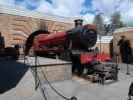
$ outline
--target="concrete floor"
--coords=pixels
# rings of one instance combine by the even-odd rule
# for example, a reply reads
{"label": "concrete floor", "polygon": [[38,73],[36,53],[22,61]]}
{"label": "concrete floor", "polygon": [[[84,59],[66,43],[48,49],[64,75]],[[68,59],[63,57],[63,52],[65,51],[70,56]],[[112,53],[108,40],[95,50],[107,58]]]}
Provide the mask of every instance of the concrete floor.
{"label": "concrete floor", "polygon": [[[127,76],[123,73],[120,73],[119,76],[119,81],[117,82],[107,82],[104,86],[99,84],[88,82],[88,81],[83,79],[75,78],[73,80],[69,80],[68,82],[68,80],[56,83],[53,83],[53,86],[66,96],[71,97],[71,96],[75,96],[79,99],[77,100],[127,100],[127,96],[130,83],[132,82],[133,76]],[[64,100],[58,96],[46,85],[44,85],[46,92],[47,94],[48,92],[48,100]]]}
{"label": "concrete floor", "polygon": [[[72,80],[59,81],[51,84],[59,91],[63,94],[68,97],[75,96],[79,99],[77,100],[127,100],[127,97],[129,86],[133,80],[133,66],[130,65],[130,75],[126,75],[126,65],[122,64],[119,64],[120,69],[121,69],[119,73],[119,80],[116,82],[107,82],[104,86],[99,84],[95,84],[81,78],[75,77],[74,76]],[[39,88],[36,92],[34,89],[34,78],[32,74],[30,69],[26,67],[26,69],[23,65],[23,63],[20,63],[11,61],[8,61],[4,62],[0,62],[0,74],[0,90],[4,90],[0,92],[0,100],[45,100],[43,97],[42,93]],[[45,90],[44,93],[46,94],[47,100],[63,100],[63,99],[53,92],[45,82],[44,84],[44,80],[41,80],[41,83],[44,85],[40,86]],[[8,88],[4,89],[5,88],[3,87],[9,86],[13,81],[13,85]],[[23,72],[24,73],[20,72],[20,69],[22,70],[23,68]],[[15,78],[18,76],[19,76],[19,78]],[[2,85],[5,83],[6,83],[6,85]]]}

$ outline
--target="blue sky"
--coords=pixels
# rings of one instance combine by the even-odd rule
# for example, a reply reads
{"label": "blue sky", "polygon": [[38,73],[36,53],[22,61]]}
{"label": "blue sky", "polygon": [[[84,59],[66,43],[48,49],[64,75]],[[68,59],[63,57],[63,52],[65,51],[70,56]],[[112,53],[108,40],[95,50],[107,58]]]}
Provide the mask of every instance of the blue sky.
{"label": "blue sky", "polygon": [[98,13],[103,13],[104,21],[107,22],[110,20],[110,17],[113,12],[118,11],[121,13],[122,17],[122,21],[127,24],[129,25],[133,25],[133,19],[132,21],[133,15],[133,0],[0,0],[0,4],[5,5],[16,6],[20,6],[26,9],[38,11],[44,13],[48,13],[65,17],[69,17],[82,16],[86,23],[92,23],[94,16]]}

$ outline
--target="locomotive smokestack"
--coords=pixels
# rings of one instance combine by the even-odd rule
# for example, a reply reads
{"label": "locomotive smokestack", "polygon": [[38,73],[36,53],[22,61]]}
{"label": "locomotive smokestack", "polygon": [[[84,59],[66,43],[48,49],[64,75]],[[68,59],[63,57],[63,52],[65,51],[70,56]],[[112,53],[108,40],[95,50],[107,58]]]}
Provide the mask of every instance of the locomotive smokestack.
{"label": "locomotive smokestack", "polygon": [[81,27],[83,24],[83,20],[81,19],[76,19],[75,21],[74,19],[75,25],[75,29],[77,27]]}

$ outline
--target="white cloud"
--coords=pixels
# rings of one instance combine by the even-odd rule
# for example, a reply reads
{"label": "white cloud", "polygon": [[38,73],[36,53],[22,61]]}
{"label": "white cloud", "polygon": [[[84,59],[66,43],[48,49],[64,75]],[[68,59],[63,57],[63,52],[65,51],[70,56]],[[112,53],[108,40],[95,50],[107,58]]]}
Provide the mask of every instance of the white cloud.
{"label": "white cloud", "polygon": [[52,4],[48,3],[48,2],[44,0],[40,3],[42,4],[38,7],[38,11],[45,12],[51,12],[53,14],[63,16],[68,16],[66,17],[71,16],[75,16],[79,15],[82,7],[85,0],[78,0],[78,3],[77,0],[52,0]]}
{"label": "white cloud", "polygon": [[105,16],[109,18],[109,16],[111,16],[113,12],[118,11],[121,13],[122,17],[122,21],[124,21],[124,23],[131,25],[133,25],[133,19],[132,21],[133,15],[133,11],[132,13],[133,9],[133,0],[93,0],[92,2],[92,6],[93,10],[94,10],[99,13],[100,12],[104,13]]}
{"label": "white cloud", "polygon": [[106,16],[103,16],[104,22],[104,23],[109,24],[110,24],[110,18]]}
{"label": "white cloud", "polygon": [[125,12],[122,12],[122,19],[126,24],[131,25],[133,26],[133,8],[129,8],[131,9],[127,9],[129,10]]}
{"label": "white cloud", "polygon": [[126,24],[131,25],[133,26],[133,1],[131,0],[125,0],[125,2],[122,2],[120,7],[119,8],[120,11],[122,15],[122,19]]}
{"label": "white cloud", "polygon": [[[93,19],[95,14],[96,14],[100,12],[104,13],[105,17],[104,16],[105,22],[109,22],[109,18],[113,12],[118,11],[122,14],[122,20],[126,23],[130,25],[132,24],[133,26],[133,19],[132,21],[133,15],[133,0],[92,0],[91,3],[92,5],[87,8],[83,5],[86,0],[51,0],[52,2],[52,4],[50,3],[46,0],[22,0],[24,1],[18,4],[25,9],[28,4],[34,7],[35,6],[37,6],[37,8],[36,10],[38,11],[61,16],[68,17],[81,16],[81,11],[83,12],[87,12],[83,17],[87,23],[88,22],[91,23]],[[0,0],[0,4],[5,5],[15,6],[15,0]],[[94,15],[93,13],[89,13],[89,11],[91,11],[95,13]]]}
{"label": "white cloud", "polygon": [[0,5],[5,5],[14,6],[15,2],[15,0],[0,0]]}
{"label": "white cloud", "polygon": [[92,6],[93,10],[98,11],[96,12],[101,12],[107,15],[109,15],[113,13],[113,12],[117,10],[117,8],[120,4],[119,5],[120,1],[121,0],[93,0],[92,2]]}
{"label": "white cloud", "polygon": [[86,13],[83,17],[84,21],[84,24],[91,24],[93,22],[94,18],[94,14],[87,13],[87,15]]}
{"label": "white cloud", "polygon": [[38,11],[48,13],[52,13],[53,9],[52,5],[44,0],[41,0],[39,7],[36,9]]}
{"label": "white cloud", "polygon": [[[107,23],[109,23],[110,18],[109,18],[112,14],[112,13],[116,11],[120,11],[122,15],[122,20],[126,23],[132,24],[133,22],[133,21],[131,21],[133,17],[132,18],[133,14],[132,12],[133,8],[133,4],[132,0],[92,0],[92,6],[90,12],[91,10],[95,12],[96,14],[100,12],[104,13],[105,17],[104,15],[104,21]],[[82,9],[83,10],[84,10],[83,7],[84,9],[83,2],[84,4],[85,0],[77,0],[79,1],[75,0],[52,0],[53,3],[51,4],[44,0],[42,0],[41,4],[38,8],[37,10],[43,12],[51,13],[57,15],[68,17],[70,17],[79,16]],[[94,18],[94,14],[88,13],[84,15],[83,16],[84,20],[85,18],[85,23],[92,23],[92,22]],[[86,8],[89,9],[91,8]]]}

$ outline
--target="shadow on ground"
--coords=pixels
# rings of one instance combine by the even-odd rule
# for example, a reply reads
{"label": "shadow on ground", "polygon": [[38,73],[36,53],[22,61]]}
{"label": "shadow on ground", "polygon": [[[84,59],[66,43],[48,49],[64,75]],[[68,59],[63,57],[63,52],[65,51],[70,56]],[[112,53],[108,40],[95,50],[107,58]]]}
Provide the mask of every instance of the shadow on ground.
{"label": "shadow on ground", "polygon": [[8,61],[0,61],[0,94],[4,93],[4,92],[8,91],[16,86],[23,77],[27,71],[28,70],[28,66],[22,63],[17,62],[12,60]]}

